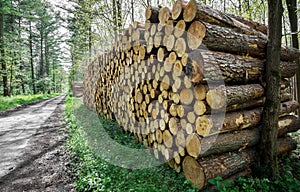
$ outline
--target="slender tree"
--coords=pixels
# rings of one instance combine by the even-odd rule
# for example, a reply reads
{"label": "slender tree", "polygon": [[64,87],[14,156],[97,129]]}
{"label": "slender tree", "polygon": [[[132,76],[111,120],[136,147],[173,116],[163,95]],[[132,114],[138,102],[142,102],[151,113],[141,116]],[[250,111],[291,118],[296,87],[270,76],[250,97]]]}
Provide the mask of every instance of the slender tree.
{"label": "slender tree", "polygon": [[31,21],[29,21],[29,43],[30,57],[29,55],[30,61],[31,77],[31,82],[32,86],[33,94],[36,94],[37,93],[36,88],[35,75],[34,64],[33,47],[33,34]]}
{"label": "slender tree", "polygon": [[264,107],[262,122],[262,128],[260,147],[260,168],[262,175],[270,177],[275,177],[278,173],[276,149],[278,128],[278,121],[280,102],[280,66],[281,41],[282,31],[282,15],[283,13],[282,0],[268,0],[268,5],[269,11],[268,16],[268,23],[269,29],[268,36],[267,53],[266,74],[265,78],[266,82],[266,103]]}
{"label": "slender tree", "polygon": [[5,50],[4,33],[4,22],[5,24],[4,17],[4,5],[2,0],[0,2],[0,52],[1,56],[0,58],[1,68],[2,72],[1,72],[3,84],[3,95],[5,96],[9,96],[8,80],[7,73],[7,67],[5,59]]}

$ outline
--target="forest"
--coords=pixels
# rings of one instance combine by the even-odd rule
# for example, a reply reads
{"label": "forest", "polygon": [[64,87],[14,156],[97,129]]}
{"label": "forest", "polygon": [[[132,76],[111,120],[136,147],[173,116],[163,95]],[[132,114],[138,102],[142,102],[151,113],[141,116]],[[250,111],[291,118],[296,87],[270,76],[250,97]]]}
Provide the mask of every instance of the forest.
{"label": "forest", "polygon": [[[72,172],[72,179],[67,179],[71,189],[73,179],[78,191],[110,191],[125,189],[129,191],[196,191],[200,189],[230,187],[235,191],[251,189],[270,191],[298,189],[300,184],[299,160],[300,68],[299,50],[300,0],[189,0],[65,0],[0,0],[0,116],[3,120],[0,126],[0,140],[8,143],[0,146],[1,154],[5,155],[5,161],[13,164],[15,160],[23,155],[18,151],[32,149],[30,156],[54,163],[56,156],[46,157],[53,151],[61,157],[65,172]],[[18,184],[11,184],[26,167],[37,168],[31,160],[23,167],[0,167],[0,184],[11,189],[20,188]],[[132,158],[126,148],[145,149],[152,157],[134,153]],[[26,145],[10,143],[13,139],[22,140]],[[44,144],[53,143],[43,152],[38,153]],[[57,187],[59,180],[51,178],[51,186]],[[53,167],[43,166],[47,173],[51,173]],[[72,89],[78,85],[78,97]],[[40,187],[44,181],[37,180],[36,186]],[[22,105],[26,97],[31,104]],[[114,143],[109,143],[112,138],[118,144],[116,149]],[[61,174],[60,180],[71,177]],[[9,153],[10,148],[19,152]],[[34,172],[39,179],[41,172]],[[23,180],[31,173],[25,173]],[[147,170],[138,168],[146,166]],[[34,153],[42,154],[36,157]]]}
{"label": "forest", "polygon": [[[95,0],[69,0],[61,2],[56,0],[2,0],[0,5],[1,9],[0,22],[1,78],[0,85],[1,87],[0,94],[6,96],[12,95],[45,93],[60,92],[64,90],[64,85],[69,85],[74,81],[82,80],[82,71],[87,64],[95,55],[100,54],[106,50],[111,46],[114,39],[122,29],[127,27],[135,21],[145,21],[144,9],[149,5],[156,5],[169,6],[176,1],[164,0],[133,0],[127,1],[119,0],[113,1],[107,0],[103,1]],[[202,3],[225,12],[235,14],[252,20],[260,23],[267,24],[267,1],[215,0],[202,0]],[[298,35],[297,23],[299,19],[292,17],[288,10],[299,14],[299,8],[295,5],[299,5],[299,1],[293,0],[287,0],[283,4],[284,8],[283,21],[283,35],[282,40],[283,44],[297,47]]]}

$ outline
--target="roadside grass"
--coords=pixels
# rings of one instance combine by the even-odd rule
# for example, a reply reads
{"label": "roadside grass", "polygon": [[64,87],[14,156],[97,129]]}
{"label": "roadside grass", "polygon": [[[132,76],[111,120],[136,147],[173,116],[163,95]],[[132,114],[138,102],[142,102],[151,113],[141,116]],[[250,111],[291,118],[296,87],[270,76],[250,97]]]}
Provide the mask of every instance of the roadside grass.
{"label": "roadside grass", "polygon": [[57,93],[53,94],[46,94],[28,95],[20,95],[16,96],[6,97],[1,96],[0,99],[0,111],[1,111],[14,108],[20,106],[20,105],[29,103],[45,99],[53,97],[58,95],[60,94]]}
{"label": "roadside grass", "polygon": [[[122,150],[118,151],[121,155],[114,155],[113,150],[109,152],[111,143],[106,143],[103,145],[98,145],[103,139],[103,132],[115,141],[124,146],[136,149],[144,149],[143,145],[137,143],[133,137],[123,132],[116,122],[111,120],[99,119],[97,114],[88,110],[79,99],[68,96],[66,101],[65,114],[68,123],[70,136],[67,145],[71,157],[71,161],[74,173],[74,180],[76,185],[77,191],[125,191],[149,192],[153,191],[158,192],[172,192],[170,191],[194,192],[199,191],[187,181],[182,174],[178,174],[165,163],[158,166],[142,169],[122,168]],[[235,182],[225,180],[219,177],[209,181],[211,188],[202,191],[220,191],[224,192],[253,191],[300,191],[300,160],[299,151],[296,151],[293,157],[283,160],[279,165],[281,168],[281,173],[278,179],[274,180],[270,180],[266,178],[240,177]],[[153,164],[153,159],[149,158],[146,163]],[[120,161],[120,166],[113,165],[116,161]]]}
{"label": "roadside grass", "polygon": [[[111,138],[117,142],[130,148],[142,149],[144,146],[136,142],[132,136],[124,133],[115,121],[100,119],[100,122],[96,113],[90,111],[85,107],[81,103],[78,99],[67,96],[65,112],[69,128],[70,136],[67,145],[71,158],[72,166],[74,170],[74,177],[77,191],[143,191],[148,192],[155,191],[159,192],[170,191],[185,191],[192,192],[197,191],[195,187],[185,180],[183,174],[178,174],[166,164],[162,164],[158,166],[143,169],[123,168],[120,166],[114,165],[104,160],[99,151],[95,151],[89,143],[88,133],[91,129],[96,138],[99,133],[97,133],[97,127],[103,127]],[[153,159],[149,159],[149,161],[154,161]]]}

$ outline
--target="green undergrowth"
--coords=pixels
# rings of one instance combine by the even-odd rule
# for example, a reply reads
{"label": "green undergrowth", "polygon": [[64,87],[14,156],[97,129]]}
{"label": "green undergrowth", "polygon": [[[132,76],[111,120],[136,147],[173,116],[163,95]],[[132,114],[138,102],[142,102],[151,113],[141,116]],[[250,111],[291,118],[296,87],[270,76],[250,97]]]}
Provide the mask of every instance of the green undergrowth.
{"label": "green undergrowth", "polygon": [[[150,191],[167,191],[194,192],[199,191],[187,181],[182,174],[178,174],[165,163],[160,165],[142,169],[133,168],[142,161],[146,165],[155,164],[155,160],[147,156],[134,159],[131,164],[124,160],[128,151],[124,148],[117,150],[112,147],[115,143],[104,141],[107,139],[104,135],[108,136],[114,141],[123,146],[133,149],[144,149],[143,145],[137,143],[133,137],[123,132],[116,122],[111,120],[99,119],[96,113],[90,111],[82,105],[81,100],[68,96],[66,103],[65,113],[68,123],[70,135],[67,145],[71,156],[72,164],[77,191]],[[247,192],[266,191],[300,191],[300,162],[298,158],[292,160],[288,159],[279,165],[281,168],[281,174],[279,178],[273,181],[265,178],[260,179],[251,177],[247,178],[238,178],[235,182],[231,181],[226,181],[219,177],[209,181],[210,187],[202,191],[222,191],[234,192],[243,191]],[[120,165],[113,165],[118,161]]]}
{"label": "green undergrowth", "polygon": [[220,177],[218,177],[209,181],[210,184],[215,186],[215,189],[211,191],[222,192],[241,192],[239,191],[248,192],[280,192],[284,191],[289,192],[300,192],[300,182],[299,178],[300,166],[299,160],[292,163],[290,159],[286,159],[284,163],[281,168],[281,172],[277,179],[272,180],[267,178],[256,178],[250,177],[246,178],[244,177],[240,177],[233,181],[224,180]]}
{"label": "green undergrowth", "polygon": [[22,95],[7,97],[0,97],[0,111],[1,111],[14,108],[19,106],[23,104],[26,104],[37,101],[49,98],[59,95],[59,94],[55,93],[57,94],[46,94],[28,95]]}
{"label": "green undergrowth", "polygon": [[[115,121],[100,119],[98,117],[95,113],[90,111],[80,103],[79,99],[68,97],[66,101],[66,105],[65,112],[68,123],[70,135],[67,146],[71,156],[72,166],[74,169],[74,175],[77,191],[145,191],[149,192],[154,191],[191,191],[189,192],[198,191],[190,184],[185,180],[183,175],[177,173],[169,167],[166,163],[151,167],[142,169],[133,168],[139,165],[133,160],[131,168],[125,165],[129,162],[127,160],[122,166],[122,156],[115,155],[116,160],[120,160],[120,165],[113,165],[116,161],[106,153],[111,149],[108,145],[101,149],[97,150],[90,140],[91,134],[93,135],[93,139],[97,140],[97,137],[103,138],[101,134],[101,127],[105,130],[106,134],[116,142],[131,149],[143,149],[144,147],[136,142],[132,136],[124,133]],[[144,162],[145,166],[152,163],[155,164],[154,160],[150,158]],[[123,155],[122,151],[116,151]],[[127,168],[121,168],[125,166]]]}
{"label": "green undergrowth", "polygon": [[[248,192],[280,192],[284,191],[289,192],[300,192],[300,159],[299,146],[298,149],[294,151],[292,155],[288,158],[279,159],[279,165],[278,163],[279,170],[279,174],[276,179],[261,178],[247,177],[238,177],[235,181],[229,180],[225,180],[220,177],[215,178],[209,181],[209,184],[213,186],[213,191],[220,192],[241,192],[239,191]],[[294,133],[294,137],[296,140],[300,136],[299,133]]]}

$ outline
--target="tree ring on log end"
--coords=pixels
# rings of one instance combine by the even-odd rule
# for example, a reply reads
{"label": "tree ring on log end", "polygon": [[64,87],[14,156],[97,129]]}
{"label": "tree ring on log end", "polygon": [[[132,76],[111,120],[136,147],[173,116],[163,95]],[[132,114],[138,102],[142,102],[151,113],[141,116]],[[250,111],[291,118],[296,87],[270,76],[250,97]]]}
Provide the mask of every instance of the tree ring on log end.
{"label": "tree ring on log end", "polygon": [[220,109],[224,107],[225,105],[226,107],[226,96],[223,90],[221,89],[211,89],[213,90],[209,90],[206,96],[206,100],[209,105],[212,109]]}
{"label": "tree ring on log end", "polygon": [[200,164],[193,158],[189,156],[186,156],[183,162],[183,170],[185,177],[198,187],[200,189],[204,186],[205,182],[205,177],[204,172]]}

